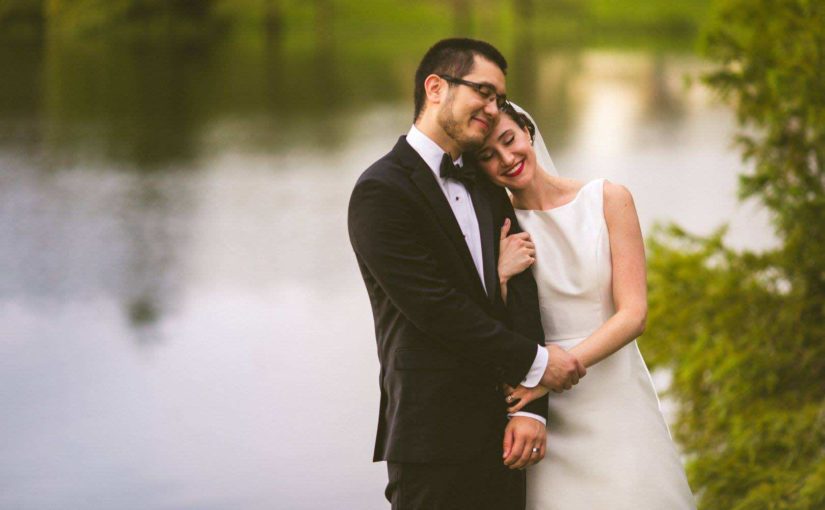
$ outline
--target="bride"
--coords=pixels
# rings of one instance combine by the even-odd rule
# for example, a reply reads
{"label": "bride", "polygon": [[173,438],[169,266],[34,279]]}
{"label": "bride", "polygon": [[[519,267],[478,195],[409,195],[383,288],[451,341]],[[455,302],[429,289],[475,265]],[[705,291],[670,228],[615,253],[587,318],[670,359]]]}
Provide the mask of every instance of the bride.
{"label": "bride", "polygon": [[[504,107],[497,126],[474,157],[491,182],[510,191],[518,222],[533,242],[508,236],[509,220],[502,227],[499,272],[504,297],[508,279],[531,266],[538,287],[540,309],[547,345],[554,344],[576,356],[587,367],[587,375],[572,390],[550,395],[546,459],[527,470],[527,508],[538,510],[560,509],[671,510],[695,508],[684,470],[662,415],[652,381],[634,339],[644,331],[647,310],[645,258],[641,230],[632,197],[625,187],[600,179],[584,183],[556,175],[549,155],[531,119],[521,110],[509,104]],[[512,413],[549,391],[541,386],[530,389],[518,387],[506,397]]]}

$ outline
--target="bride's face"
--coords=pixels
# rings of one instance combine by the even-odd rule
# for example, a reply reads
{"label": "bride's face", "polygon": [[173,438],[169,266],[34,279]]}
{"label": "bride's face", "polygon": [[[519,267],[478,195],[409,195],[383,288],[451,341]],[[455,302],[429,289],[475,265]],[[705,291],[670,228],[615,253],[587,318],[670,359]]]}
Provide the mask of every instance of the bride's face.
{"label": "bride's face", "polygon": [[525,129],[520,128],[508,114],[501,114],[499,122],[476,155],[480,166],[494,184],[511,189],[522,189],[532,180],[536,167],[536,159],[529,132]]}

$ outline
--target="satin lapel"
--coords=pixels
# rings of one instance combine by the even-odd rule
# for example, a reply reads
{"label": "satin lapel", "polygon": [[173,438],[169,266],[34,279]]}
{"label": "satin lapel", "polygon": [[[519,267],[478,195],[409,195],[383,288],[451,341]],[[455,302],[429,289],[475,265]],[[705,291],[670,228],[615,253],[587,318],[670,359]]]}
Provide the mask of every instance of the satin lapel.
{"label": "satin lapel", "polygon": [[413,171],[410,177],[425,197],[435,213],[441,226],[446,230],[449,238],[464,260],[465,264],[468,268],[473,268],[472,273],[476,274],[476,279],[481,287],[481,283],[477,276],[473,260],[457,221],[448,202],[431,169],[422,161]]}
{"label": "satin lapel", "polygon": [[494,301],[498,290],[498,286],[496,282],[496,273],[495,266],[496,262],[494,253],[495,231],[493,223],[493,216],[489,198],[482,187],[482,183],[478,183],[472,186],[470,192],[479,226],[482,249],[484,277],[487,294],[490,300]]}
{"label": "satin lapel", "polygon": [[457,221],[447,200],[432,171],[414,150],[407,144],[405,139],[401,136],[394,150],[404,165],[411,169],[410,179],[422,193],[434,212],[441,226],[464,262],[465,267],[474,275],[478,291],[484,294],[484,289],[475,269],[475,264]]}

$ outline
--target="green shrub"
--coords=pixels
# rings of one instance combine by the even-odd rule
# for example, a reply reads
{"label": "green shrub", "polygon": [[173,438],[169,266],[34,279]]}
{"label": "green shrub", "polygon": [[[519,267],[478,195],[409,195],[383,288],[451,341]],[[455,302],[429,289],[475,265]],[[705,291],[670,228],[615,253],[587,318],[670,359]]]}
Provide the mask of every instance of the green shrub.
{"label": "green shrub", "polygon": [[689,478],[703,510],[825,509],[825,167],[825,2],[821,0],[721,0],[704,37],[704,51],[718,66],[703,79],[734,107],[741,129],[736,141],[752,170],[740,180],[740,197],[756,199],[768,209],[781,246],[762,253],[732,250],[724,245],[724,229],[707,238],[693,237],[677,228],[659,229],[650,242],[650,326],[642,344],[650,364],[672,368],[674,376],[669,393],[680,405],[674,431],[688,459]]}

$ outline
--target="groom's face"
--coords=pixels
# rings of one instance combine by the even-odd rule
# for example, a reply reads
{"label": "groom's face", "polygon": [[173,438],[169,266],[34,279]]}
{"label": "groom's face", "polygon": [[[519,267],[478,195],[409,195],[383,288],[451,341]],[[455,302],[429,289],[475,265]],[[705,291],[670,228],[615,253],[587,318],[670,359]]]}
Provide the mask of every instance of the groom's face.
{"label": "groom's face", "polygon": [[[439,112],[438,119],[441,126],[450,137],[457,142],[462,151],[478,150],[499,119],[499,110],[494,100],[485,99],[480,93],[470,86],[459,84],[453,84],[448,90],[446,99]],[[486,85],[494,88],[498,94],[506,94],[504,73],[496,64],[480,56],[476,56],[473,67],[470,73],[460,78],[469,82]]]}

